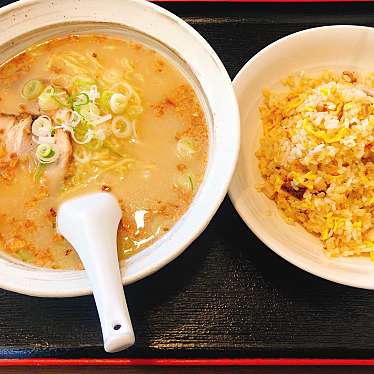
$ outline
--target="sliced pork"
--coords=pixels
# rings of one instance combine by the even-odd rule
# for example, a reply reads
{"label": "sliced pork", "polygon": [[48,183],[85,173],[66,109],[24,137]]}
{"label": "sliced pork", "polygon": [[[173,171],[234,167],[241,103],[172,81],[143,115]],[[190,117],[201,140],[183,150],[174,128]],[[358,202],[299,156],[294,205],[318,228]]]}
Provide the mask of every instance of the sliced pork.
{"label": "sliced pork", "polygon": [[6,128],[4,130],[4,142],[7,154],[16,154],[20,158],[24,157],[35,145],[32,140],[31,132],[32,116],[29,114],[23,114],[18,116],[7,116],[9,121],[5,124]]}

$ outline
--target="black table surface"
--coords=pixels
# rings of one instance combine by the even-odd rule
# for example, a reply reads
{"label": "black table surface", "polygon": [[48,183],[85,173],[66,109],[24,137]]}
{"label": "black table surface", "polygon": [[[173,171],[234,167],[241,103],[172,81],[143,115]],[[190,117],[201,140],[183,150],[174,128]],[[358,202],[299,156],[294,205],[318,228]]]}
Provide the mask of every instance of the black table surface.
{"label": "black table surface", "polygon": [[[227,198],[204,233],[178,258],[156,274],[125,289],[137,339],[133,348],[115,355],[106,355],[103,351],[98,317],[92,297],[57,299],[34,298],[0,290],[0,358],[31,357],[324,357],[365,358],[373,356],[374,342],[374,293],[331,283],[302,271],[280,258],[259,241],[247,228]],[[179,15],[199,31],[212,45],[233,77],[250,57],[274,40],[296,31],[316,26],[334,24],[347,24],[374,25],[374,3],[306,4],[226,4],[188,3],[182,4],[162,3],[164,7]],[[0,1],[0,6],[10,2]]]}

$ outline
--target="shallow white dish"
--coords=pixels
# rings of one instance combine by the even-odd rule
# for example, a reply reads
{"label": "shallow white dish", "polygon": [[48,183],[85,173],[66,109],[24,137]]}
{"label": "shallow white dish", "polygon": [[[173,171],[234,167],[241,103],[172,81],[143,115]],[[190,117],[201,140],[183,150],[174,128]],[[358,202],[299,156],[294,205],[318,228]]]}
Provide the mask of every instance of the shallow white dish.
{"label": "shallow white dish", "polygon": [[[122,265],[123,284],[129,284],[153,273],[177,257],[204,229],[218,208],[225,195],[234,170],[239,148],[239,115],[236,101],[229,76],[221,62],[211,47],[193,28],[171,13],[147,1],[135,0],[70,0],[58,1],[36,0],[24,0],[0,9],[0,63],[31,45],[60,35],[88,33],[103,33],[133,38],[157,50],[178,65],[193,85],[202,103],[208,120],[210,140],[208,165],[204,180],[188,211],[166,235],[148,248],[133,256]],[[85,271],[59,271],[42,269],[21,264],[3,256],[0,260],[0,287],[24,294],[48,297],[61,297],[85,295],[92,292]]]}
{"label": "shallow white dish", "polygon": [[306,30],[290,35],[275,42],[258,53],[243,67],[234,80],[234,87],[239,104],[241,119],[241,147],[238,164],[230,188],[230,197],[235,207],[250,229],[270,248],[279,255],[293,264],[313,274],[335,282],[361,288],[374,289],[374,264],[369,260],[361,258],[350,258],[330,259],[324,254],[321,242],[299,225],[289,225],[280,216],[274,203],[263,194],[257,191],[256,186],[262,181],[254,151],[258,150],[261,128],[258,107],[262,99],[262,89],[267,88],[279,88],[279,81],[291,73],[302,71],[313,73],[329,68],[343,70],[352,68],[361,72],[374,71],[374,28],[358,26],[328,26]]}

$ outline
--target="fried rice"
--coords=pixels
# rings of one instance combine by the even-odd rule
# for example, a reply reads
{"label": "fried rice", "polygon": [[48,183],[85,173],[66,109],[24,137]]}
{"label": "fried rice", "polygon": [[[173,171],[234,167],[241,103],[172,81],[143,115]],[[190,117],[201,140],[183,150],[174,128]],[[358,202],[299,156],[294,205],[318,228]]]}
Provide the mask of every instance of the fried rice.
{"label": "fried rice", "polygon": [[317,77],[309,77],[302,74],[291,76],[282,82],[286,87],[286,92],[276,92],[264,91],[264,99],[260,109],[263,131],[260,141],[260,147],[256,153],[264,183],[258,188],[274,201],[289,223],[298,222],[308,231],[318,236],[329,256],[370,256],[374,259],[374,73],[361,76],[352,70],[339,73],[327,71]]}

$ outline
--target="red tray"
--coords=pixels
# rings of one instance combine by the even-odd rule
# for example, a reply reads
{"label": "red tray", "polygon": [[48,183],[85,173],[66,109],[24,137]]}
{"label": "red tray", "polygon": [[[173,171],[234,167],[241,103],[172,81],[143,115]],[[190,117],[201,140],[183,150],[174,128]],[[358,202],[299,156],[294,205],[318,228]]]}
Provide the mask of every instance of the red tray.
{"label": "red tray", "polygon": [[304,359],[300,358],[290,359],[227,359],[222,358],[216,359],[173,359],[169,358],[161,359],[127,359],[123,358],[117,359],[97,359],[91,358],[69,359],[42,359],[6,359],[0,360],[0,367],[17,366],[143,366],[195,366],[199,367],[204,366],[374,366],[374,359]]}

